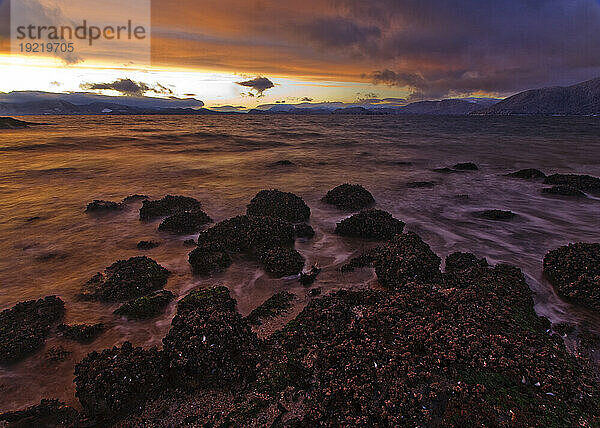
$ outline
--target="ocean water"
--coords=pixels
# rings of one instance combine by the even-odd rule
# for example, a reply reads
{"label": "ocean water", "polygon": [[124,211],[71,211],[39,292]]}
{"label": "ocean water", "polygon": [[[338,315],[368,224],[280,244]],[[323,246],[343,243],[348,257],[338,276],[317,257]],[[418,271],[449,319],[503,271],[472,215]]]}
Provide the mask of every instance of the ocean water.
{"label": "ocean water", "polygon": [[[311,224],[317,232],[315,239],[296,242],[296,247],[306,259],[307,268],[316,263],[324,269],[316,284],[326,292],[337,288],[376,286],[375,274],[368,270],[341,274],[336,268],[372,244],[333,235],[335,224],[348,215],[320,202],[320,198],[331,188],[345,182],[362,184],[374,194],[378,208],[388,211],[407,224],[406,229],[419,233],[441,258],[455,251],[468,251],[487,258],[490,263],[507,262],[521,267],[534,294],[537,312],[555,322],[570,321],[598,328],[600,321],[596,315],[561,300],[542,276],[542,260],[546,251],[574,241],[600,242],[600,198],[574,199],[543,196],[541,182],[507,178],[504,174],[523,168],[538,168],[547,173],[582,173],[600,176],[600,119],[594,118],[339,116],[247,116],[140,116],[28,117],[24,120],[46,123],[29,129],[0,131],[0,311],[18,302],[54,294],[66,301],[66,323],[104,322],[109,329],[89,346],[50,337],[42,351],[14,366],[0,369],[0,412],[35,404],[42,398],[58,398],[74,405],[73,365],[89,352],[130,341],[139,346],[160,346],[175,311],[174,302],[161,318],[140,322],[127,321],[111,314],[119,305],[77,301],[83,282],[115,261],[144,253],[173,272],[166,287],[180,297],[196,287],[223,284],[229,287],[244,316],[276,291],[290,290],[299,295],[298,306],[287,317],[293,317],[308,300],[307,291],[295,278],[275,279],[268,276],[253,261],[239,260],[224,273],[210,277],[192,276],[183,241],[195,236],[175,236],[157,232],[158,222],[139,222],[139,202],[131,203],[127,211],[96,217],[83,213],[87,203],[94,199],[119,200],[136,192],[158,198],[170,193],[197,197],[215,221],[244,213],[247,202],[260,190],[274,188],[299,194],[312,209]],[[485,209],[510,209],[518,216],[509,222],[484,221],[472,214]],[[480,171],[441,175],[432,169],[468,161],[478,163]],[[64,362],[52,363],[45,358],[46,350],[59,345],[72,352]],[[161,241],[161,247],[145,252],[137,250],[136,243],[142,239]],[[415,181],[435,181],[433,189],[411,189],[406,184]],[[291,160],[294,166],[271,166],[279,160]]]}

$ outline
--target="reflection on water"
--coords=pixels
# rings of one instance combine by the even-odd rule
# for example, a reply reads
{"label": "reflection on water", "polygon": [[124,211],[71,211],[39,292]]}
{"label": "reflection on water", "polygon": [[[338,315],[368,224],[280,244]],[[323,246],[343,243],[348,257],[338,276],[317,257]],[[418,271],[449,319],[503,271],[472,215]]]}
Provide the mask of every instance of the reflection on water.
{"label": "reflection on water", "polygon": [[[103,321],[110,329],[91,345],[79,345],[50,337],[43,351],[9,369],[0,369],[0,412],[33,404],[43,397],[57,397],[74,405],[73,367],[86,353],[131,340],[135,345],[157,346],[168,329],[176,307],[172,304],[161,319],[133,323],[111,315],[116,306],[75,300],[82,283],[116,260],[140,254],[135,245],[141,239],[161,241],[161,246],[145,253],[173,272],[166,288],[181,296],[196,287],[219,283],[229,286],[244,315],[276,291],[287,289],[305,297],[307,291],[293,279],[276,280],[266,276],[255,262],[241,260],[223,273],[210,279],[191,276],[183,238],[157,232],[157,224],[138,221],[139,202],[132,203],[125,213],[98,217],[84,215],[85,204],[93,199],[119,200],[128,195],[139,193],[158,198],[166,194],[181,194],[199,198],[210,217],[219,220],[242,213],[255,192],[265,188],[275,188],[300,194],[312,209],[311,223],[317,232],[315,239],[295,244],[310,264],[325,268],[317,283],[326,290],[373,283],[372,272],[339,273],[335,269],[368,244],[331,235],[336,223],[346,215],[318,202],[327,189],[344,182],[361,183],[373,193],[380,207],[407,223],[407,229],[418,232],[441,257],[458,250],[471,251],[493,262],[508,262],[522,267],[535,294],[537,312],[555,321],[573,321],[599,325],[594,315],[561,301],[541,276],[541,259],[548,250],[573,241],[600,241],[600,199],[572,200],[541,196],[541,183],[507,178],[501,174],[530,166],[549,172],[573,172],[600,175],[600,124],[597,118],[380,117],[274,116],[39,117],[27,119],[51,124],[29,129],[0,131],[0,287],[0,310],[20,301],[55,294],[66,301],[68,323]],[[472,212],[490,208],[509,209],[519,214],[512,222],[496,222],[477,219]],[[438,174],[431,169],[463,161],[477,162],[481,171],[457,174]],[[72,352],[64,362],[50,363],[43,357],[47,349],[59,345]],[[435,181],[434,189],[410,189],[405,184],[414,181]],[[271,166],[283,158],[292,161],[294,165]],[[456,197],[468,193],[469,199]]]}

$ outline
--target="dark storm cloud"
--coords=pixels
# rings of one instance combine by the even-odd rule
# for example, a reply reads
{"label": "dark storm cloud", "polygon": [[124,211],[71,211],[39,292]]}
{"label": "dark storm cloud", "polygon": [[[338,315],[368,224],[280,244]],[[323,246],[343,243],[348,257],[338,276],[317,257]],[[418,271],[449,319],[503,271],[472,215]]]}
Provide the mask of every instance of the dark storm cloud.
{"label": "dark storm cloud", "polygon": [[[272,81],[265,77],[256,77],[256,78],[249,80],[241,82],[235,82],[239,85],[250,88],[256,91],[256,92],[259,97],[263,95],[264,91],[272,88],[275,86]],[[251,92],[247,94],[251,97]]]}
{"label": "dark storm cloud", "polygon": [[143,82],[136,82],[128,78],[124,78],[108,83],[84,83],[80,85],[81,88],[87,90],[113,90],[127,96],[142,96],[147,92],[152,92],[158,94],[164,94],[168,95],[173,94],[172,90],[158,83],[154,86],[151,86]]}
{"label": "dark storm cloud", "polygon": [[325,17],[315,19],[309,22],[298,26],[299,32],[305,35],[320,45],[327,47],[344,47],[357,44],[362,44],[367,43],[370,39],[380,37],[381,33],[380,29],[374,25],[363,25],[350,19],[337,16],[339,17]]}

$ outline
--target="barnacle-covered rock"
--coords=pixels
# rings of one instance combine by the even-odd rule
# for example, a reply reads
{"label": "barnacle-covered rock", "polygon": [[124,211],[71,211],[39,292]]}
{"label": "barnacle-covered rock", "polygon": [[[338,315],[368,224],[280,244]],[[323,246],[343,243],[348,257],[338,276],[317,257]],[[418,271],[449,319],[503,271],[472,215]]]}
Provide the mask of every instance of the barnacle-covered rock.
{"label": "barnacle-covered rock", "polygon": [[168,304],[176,297],[172,292],[165,290],[160,290],[149,295],[140,297],[124,304],[114,311],[115,314],[124,316],[130,319],[136,319],[134,320],[153,318],[163,313]]}
{"label": "barnacle-covered rock", "polygon": [[469,171],[476,171],[479,169],[477,165],[475,163],[471,162],[466,162],[462,163],[458,163],[453,166],[454,170]]}
{"label": "barnacle-covered rock", "polygon": [[491,209],[493,210],[487,210],[477,213],[478,216],[489,220],[497,220],[495,221],[510,220],[517,215],[511,211],[507,210]]}
{"label": "barnacle-covered rock", "polygon": [[248,324],[236,310],[236,302],[230,296],[227,287],[220,287],[193,291],[179,302],[177,313],[172,322],[171,330],[163,340],[164,348],[170,366],[181,385],[194,386],[202,385],[232,387],[240,382],[248,382],[255,378],[259,359],[258,354],[260,343]]}
{"label": "barnacle-covered rock", "polygon": [[403,222],[393,217],[390,213],[376,209],[361,211],[361,212],[343,220],[337,224],[335,233],[343,236],[356,237],[379,240],[386,240],[390,239],[397,234],[402,233],[404,226]]}
{"label": "barnacle-covered rock", "polygon": [[600,243],[575,243],[552,250],[544,257],[544,273],[562,296],[579,304],[600,312]]}
{"label": "barnacle-covered rock", "polygon": [[273,295],[250,313],[245,319],[252,325],[260,325],[264,320],[278,316],[290,309],[292,305],[291,302],[296,299],[296,296],[292,293],[286,291],[282,291]]}
{"label": "barnacle-covered rock", "polygon": [[370,192],[360,185],[355,185],[346,183],[338,186],[331,190],[323,197],[322,201],[335,206],[339,209],[353,211],[367,208],[375,203],[375,199]]}
{"label": "barnacle-covered rock", "polygon": [[139,256],[124,260],[120,260],[114,263],[106,269],[104,274],[98,273],[91,278],[85,285],[82,297],[96,300],[107,301],[124,301],[142,296],[164,287],[170,272],[155,261],[145,256]]}
{"label": "barnacle-covered rock", "polygon": [[293,193],[276,190],[262,190],[253,198],[247,208],[247,214],[253,216],[265,216],[279,218],[294,223],[305,221],[309,219],[310,215],[310,209],[303,200],[303,199]]}
{"label": "barnacle-covered rock", "polygon": [[163,356],[156,348],[146,349],[138,347],[134,348],[130,342],[125,342],[122,346],[104,350],[100,353],[95,351],[89,354],[80,362],[75,367],[76,396],[87,413],[98,418],[108,418],[129,413],[148,399],[155,397],[166,386],[166,368]]}
{"label": "barnacle-covered rock", "polygon": [[162,221],[158,228],[159,231],[164,231],[182,235],[189,234],[193,234],[199,232],[204,226],[213,221],[206,213],[199,209],[196,210],[179,212],[168,217]]}
{"label": "barnacle-covered rock", "polygon": [[305,238],[309,239],[314,237],[315,233],[314,229],[308,224],[304,223],[301,223],[294,225],[295,235],[296,237],[301,238]]}
{"label": "barnacle-covered rock", "polygon": [[222,271],[231,265],[232,261],[231,257],[225,251],[217,251],[201,247],[197,247],[188,254],[188,260],[194,273],[200,275],[207,275],[213,273]]}
{"label": "barnacle-covered rock", "polygon": [[579,190],[583,192],[600,193],[600,178],[587,175],[565,174],[554,174],[547,177],[544,182],[546,184],[568,186]]}
{"label": "barnacle-covered rock", "polygon": [[296,275],[302,271],[305,262],[303,257],[295,249],[288,247],[273,247],[271,248],[265,248],[257,250],[257,255],[265,270],[276,277],[280,277]]}
{"label": "barnacle-covered rock", "polygon": [[531,168],[527,168],[529,169],[524,169],[507,174],[506,176],[517,178],[526,179],[546,179],[546,174],[541,171],[537,169]]}
{"label": "barnacle-covered rock", "polygon": [[56,296],[48,296],[43,299],[20,302],[11,308],[0,312],[0,364],[7,364],[14,363],[23,359],[41,348],[50,332],[51,327],[62,319],[65,313],[64,302]]}
{"label": "barnacle-covered rock", "polygon": [[85,213],[98,213],[119,211],[123,210],[126,206],[124,204],[111,201],[99,200],[95,200],[89,203],[86,208]]}
{"label": "barnacle-covered rock", "polygon": [[142,240],[137,243],[137,248],[141,250],[150,250],[160,246],[160,242]]}
{"label": "barnacle-covered rock", "polygon": [[308,286],[313,284],[322,270],[318,266],[313,266],[309,272],[302,272],[299,279],[300,283],[304,286]]}
{"label": "barnacle-covered rock", "polygon": [[140,209],[140,220],[148,220],[159,217],[169,216],[180,212],[201,210],[201,203],[195,199],[190,197],[168,195],[159,200],[142,200],[143,205]]}
{"label": "barnacle-covered rock", "polygon": [[585,193],[575,188],[569,186],[563,185],[554,186],[547,188],[543,188],[542,193],[550,195],[567,196],[582,198],[586,197]]}
{"label": "barnacle-covered rock", "polygon": [[81,343],[91,343],[105,330],[105,326],[101,322],[96,324],[71,324],[73,325],[62,324],[57,327],[57,332],[64,338]]}
{"label": "barnacle-covered rock", "polygon": [[39,404],[30,407],[24,410],[13,411],[0,414],[0,422],[6,422],[8,428],[27,427],[39,427],[68,428],[76,426],[79,418],[78,412],[73,408],[66,405],[65,403],[55,399],[42,399]]}

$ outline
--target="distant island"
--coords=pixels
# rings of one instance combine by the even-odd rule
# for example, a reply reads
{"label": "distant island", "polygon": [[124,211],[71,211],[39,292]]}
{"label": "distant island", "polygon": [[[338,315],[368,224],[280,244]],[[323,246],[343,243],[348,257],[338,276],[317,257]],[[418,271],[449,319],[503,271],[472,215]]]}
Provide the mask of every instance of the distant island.
{"label": "distant island", "polygon": [[220,108],[211,109],[203,107],[203,103],[199,100],[191,99],[136,97],[113,97],[87,93],[76,93],[60,94],[30,91],[14,92],[0,96],[0,115],[22,116],[27,115],[204,115],[231,114],[342,115],[451,115],[459,116],[474,115],[492,115],[496,116],[513,115],[567,115],[590,116],[600,115],[600,77],[589,81],[566,87],[551,87],[524,91],[502,100],[493,98],[461,98],[414,102],[400,106],[386,106],[332,103],[273,104],[260,106],[248,111],[226,111]]}

